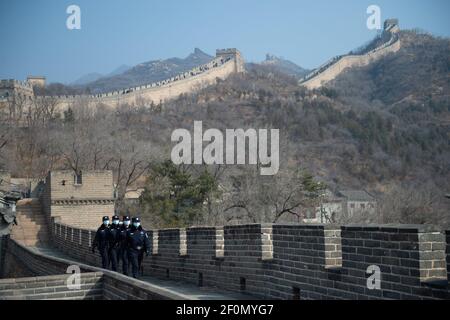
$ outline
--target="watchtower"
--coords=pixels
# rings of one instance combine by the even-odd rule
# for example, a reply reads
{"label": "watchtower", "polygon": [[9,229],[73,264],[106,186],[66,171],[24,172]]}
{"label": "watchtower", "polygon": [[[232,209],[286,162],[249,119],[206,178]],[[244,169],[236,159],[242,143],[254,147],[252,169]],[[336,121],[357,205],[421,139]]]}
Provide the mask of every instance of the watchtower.
{"label": "watchtower", "polygon": [[33,87],[37,86],[40,87],[45,87],[46,83],[46,78],[42,76],[28,76],[27,78],[27,82]]}
{"label": "watchtower", "polygon": [[386,19],[384,23],[384,31],[387,32],[395,33],[400,31],[399,22],[399,20],[397,19]]}
{"label": "watchtower", "polygon": [[114,199],[113,176],[112,171],[85,171],[76,173],[71,170],[65,171],[50,171],[45,180],[45,186],[41,198],[42,207],[48,218],[58,218],[61,223],[81,227],[94,228],[100,223],[103,216],[109,216],[114,214]]}
{"label": "watchtower", "polygon": [[240,51],[235,48],[230,48],[226,49],[217,49],[216,52],[216,57],[222,57],[225,59],[234,59],[236,65],[236,69],[235,72],[239,73],[245,71],[244,60],[241,55]]}

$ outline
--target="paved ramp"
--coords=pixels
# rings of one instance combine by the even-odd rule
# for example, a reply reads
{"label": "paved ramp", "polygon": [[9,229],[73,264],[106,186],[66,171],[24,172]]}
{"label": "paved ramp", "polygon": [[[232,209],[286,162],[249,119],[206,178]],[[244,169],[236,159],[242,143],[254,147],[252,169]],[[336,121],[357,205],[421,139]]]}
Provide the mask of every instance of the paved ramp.
{"label": "paved ramp", "polygon": [[[192,300],[255,300],[256,298],[250,295],[242,294],[226,291],[212,287],[201,287],[182,281],[160,279],[148,276],[145,276],[138,279],[150,285],[158,291],[171,292],[176,297],[180,297],[181,299]],[[76,264],[85,265],[85,263],[78,261],[56,249],[49,247],[26,247],[31,251],[38,254],[57,259],[61,259],[73,262],[72,264]],[[99,271],[104,269],[93,267]],[[130,281],[137,281],[134,279],[130,278]]]}

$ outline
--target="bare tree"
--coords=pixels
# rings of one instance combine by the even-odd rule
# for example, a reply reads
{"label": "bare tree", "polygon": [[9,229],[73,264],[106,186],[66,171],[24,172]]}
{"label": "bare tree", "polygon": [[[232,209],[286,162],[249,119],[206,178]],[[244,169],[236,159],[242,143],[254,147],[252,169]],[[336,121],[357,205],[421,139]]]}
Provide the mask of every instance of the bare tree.
{"label": "bare tree", "polygon": [[233,195],[229,206],[224,210],[227,212],[238,210],[243,211],[246,218],[251,222],[270,222],[275,223],[289,216],[299,223],[306,217],[308,210],[315,210],[319,203],[321,192],[325,187],[322,183],[316,182],[311,175],[302,170],[292,171],[280,171],[277,175],[269,177],[260,176],[256,169],[252,172],[247,172],[241,176],[235,177],[233,184]]}
{"label": "bare tree", "polygon": [[444,202],[444,192],[431,183],[414,186],[403,186],[396,184],[389,187],[380,203],[379,222],[386,223],[422,224],[448,225],[450,222],[450,215],[446,209]]}
{"label": "bare tree", "polygon": [[7,103],[8,107],[9,114],[8,123],[10,127],[15,127],[19,126],[24,116],[28,106],[30,105],[30,100],[28,99],[30,98],[25,95],[20,94],[16,93],[17,94],[14,94],[9,98]]}
{"label": "bare tree", "polygon": [[53,96],[44,96],[40,97],[36,97],[34,101],[35,101],[35,105],[37,109],[41,110],[42,121],[44,126],[45,126],[47,122],[55,118],[56,114],[57,106],[59,105],[59,101],[57,97]]}
{"label": "bare tree", "polygon": [[152,161],[150,145],[146,145],[138,144],[125,135],[116,140],[112,152],[113,156],[111,161],[106,168],[113,169],[115,173],[115,190],[118,197],[118,204],[120,207],[120,203],[123,199],[128,189],[147,173],[148,170]]}

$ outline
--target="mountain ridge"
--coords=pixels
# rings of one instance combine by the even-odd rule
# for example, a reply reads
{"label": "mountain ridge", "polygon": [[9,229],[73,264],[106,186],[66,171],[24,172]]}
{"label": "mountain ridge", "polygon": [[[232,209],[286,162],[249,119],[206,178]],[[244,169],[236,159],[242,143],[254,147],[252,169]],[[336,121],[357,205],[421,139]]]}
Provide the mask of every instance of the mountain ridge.
{"label": "mountain ridge", "polygon": [[111,71],[110,73],[104,74],[96,72],[92,72],[84,75],[75,80],[68,84],[71,86],[82,86],[86,84],[90,83],[105,77],[109,77],[113,76],[118,75],[125,72],[131,68],[130,66],[124,64]]}
{"label": "mountain ridge", "polygon": [[[171,57],[173,58],[150,60],[131,67],[123,65],[107,75],[103,75],[95,72],[84,75],[69,85],[75,88],[93,93],[98,93],[122,89],[167,79],[181,73],[211,61],[214,57],[204,52],[200,48],[197,48],[185,58]],[[256,64],[264,66],[275,71],[299,78],[307,74],[309,70],[303,68],[291,61],[268,53],[265,60]],[[248,63],[247,66],[251,68],[254,63]]]}
{"label": "mountain ridge", "polygon": [[129,68],[123,72],[116,74],[111,74],[105,77],[102,77],[93,81],[86,83],[82,86],[92,93],[100,93],[128,88],[146,84],[167,79],[176,75],[190,70],[199,65],[205,64],[213,59],[214,57],[204,52],[198,48],[194,48],[196,49],[185,58],[171,57],[173,58],[152,60],[138,64]]}
{"label": "mountain ridge", "polygon": [[306,75],[310,70],[305,69],[293,62],[282,57],[277,56],[269,53],[266,54],[266,59],[259,63],[262,65],[270,68],[270,67],[288,75],[300,78]]}

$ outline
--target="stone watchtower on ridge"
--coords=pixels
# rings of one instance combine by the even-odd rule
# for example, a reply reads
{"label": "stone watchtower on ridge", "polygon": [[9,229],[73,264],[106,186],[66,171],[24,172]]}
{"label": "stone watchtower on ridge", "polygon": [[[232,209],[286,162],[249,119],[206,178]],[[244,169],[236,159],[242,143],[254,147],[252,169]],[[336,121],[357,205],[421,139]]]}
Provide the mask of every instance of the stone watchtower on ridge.
{"label": "stone watchtower on ridge", "polygon": [[41,87],[45,87],[46,85],[46,78],[42,76],[29,76],[27,77],[27,81],[31,86],[36,87],[34,86]]}
{"label": "stone watchtower on ridge", "polygon": [[25,81],[21,81],[12,79],[5,79],[0,81],[0,100],[8,101],[12,99],[18,98],[22,98],[24,100],[31,100],[34,96],[33,86],[29,82]]}
{"label": "stone watchtower on ridge", "polygon": [[384,31],[387,32],[396,33],[400,31],[399,22],[399,20],[397,19],[386,19],[384,23]]}
{"label": "stone watchtower on ridge", "polygon": [[234,59],[235,63],[235,72],[238,73],[245,72],[245,63],[240,51],[235,48],[230,48],[226,49],[217,49],[216,52],[216,57],[222,57],[225,59]]}
{"label": "stone watchtower on ridge", "polygon": [[75,174],[72,169],[67,171],[51,171],[46,177],[44,189],[41,196],[41,203],[43,211],[50,220],[53,218],[59,220],[61,223],[76,227],[80,227],[92,229],[97,227],[101,222],[102,216],[112,216],[114,213],[114,196],[113,175],[112,171],[85,171]]}
{"label": "stone watchtower on ridge", "polygon": [[0,108],[5,107],[8,102],[10,103],[12,102],[19,103],[23,106],[30,103],[35,97],[34,87],[45,87],[46,83],[46,78],[39,76],[29,76],[26,81],[21,81],[12,79],[8,79],[0,80]]}

